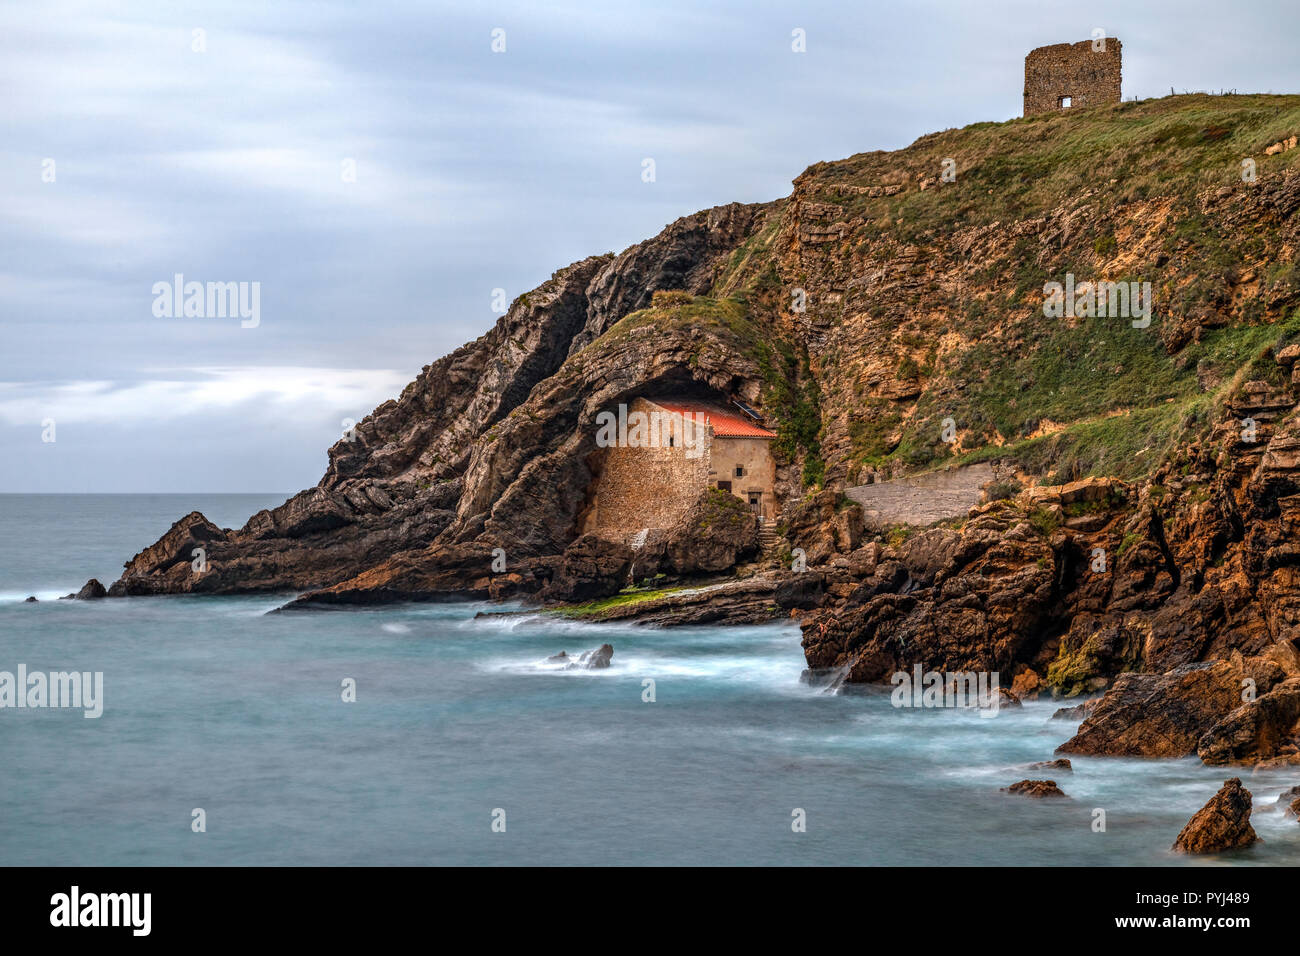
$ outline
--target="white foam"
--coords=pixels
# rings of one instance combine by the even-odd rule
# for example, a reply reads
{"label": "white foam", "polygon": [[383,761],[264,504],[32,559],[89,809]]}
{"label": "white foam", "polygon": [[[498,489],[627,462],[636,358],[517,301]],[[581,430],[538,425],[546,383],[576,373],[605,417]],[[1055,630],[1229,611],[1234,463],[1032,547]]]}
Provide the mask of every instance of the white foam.
{"label": "white foam", "polygon": [[79,588],[75,586],[69,589],[20,592],[0,592],[0,603],[21,603],[26,601],[27,597],[34,596],[41,602],[52,601],[71,593],[75,593]]}

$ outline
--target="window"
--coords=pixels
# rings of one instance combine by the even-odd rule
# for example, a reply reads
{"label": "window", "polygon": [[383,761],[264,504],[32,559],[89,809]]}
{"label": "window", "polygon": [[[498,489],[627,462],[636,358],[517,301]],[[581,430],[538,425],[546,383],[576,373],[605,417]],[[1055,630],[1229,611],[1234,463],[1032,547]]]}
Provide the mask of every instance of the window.
{"label": "window", "polygon": [[743,465],[737,465],[735,468],[735,477],[742,477],[745,475],[745,471]]}
{"label": "window", "polygon": [[675,436],[671,435],[669,437],[669,444],[668,442],[670,448],[675,446]]}
{"label": "window", "polygon": [[1059,101],[1059,106],[1063,109],[1072,107],[1072,96],[1062,96]]}
{"label": "window", "polygon": [[730,481],[718,481],[717,485],[719,490],[728,492],[732,492],[732,485]]}

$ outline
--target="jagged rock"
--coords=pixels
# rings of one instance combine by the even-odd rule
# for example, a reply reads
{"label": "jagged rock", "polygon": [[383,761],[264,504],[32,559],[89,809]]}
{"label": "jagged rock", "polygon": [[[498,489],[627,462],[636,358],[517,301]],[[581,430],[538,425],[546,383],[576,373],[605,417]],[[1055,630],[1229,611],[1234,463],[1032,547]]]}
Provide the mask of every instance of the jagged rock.
{"label": "jagged rock", "polygon": [[1025,779],[1006,788],[1002,788],[1002,792],[1036,798],[1067,797],[1065,793],[1059,789],[1054,780],[1035,780]]}
{"label": "jagged rock", "polygon": [[598,648],[591,651],[584,652],[577,661],[577,666],[586,669],[604,669],[610,666],[613,654],[612,644],[603,644]]}
{"label": "jagged rock", "polygon": [[862,506],[845,499],[838,491],[826,489],[788,509],[785,519],[786,536],[793,546],[802,549],[808,566],[823,566],[835,553],[848,554],[859,549],[864,531]]}
{"label": "jagged rock", "polygon": [[1261,696],[1240,705],[1219,721],[1199,739],[1196,753],[1205,763],[1215,765],[1244,762],[1252,763],[1278,756],[1285,745],[1290,745],[1293,753],[1300,727],[1300,678],[1292,678],[1280,684]]}
{"label": "jagged rock", "polygon": [[306,593],[285,605],[281,610],[302,610],[325,606],[483,598],[489,596],[496,554],[483,543],[459,546],[432,545],[425,550],[400,552],[375,567],[336,585]]}
{"label": "jagged rock", "polygon": [[724,571],[730,569],[741,559],[755,555],[758,550],[758,527],[754,516],[744,501],[731,493],[710,489],[703,492],[677,528],[670,533],[666,543],[666,561],[677,574]]}
{"label": "jagged rock", "polygon": [[797,608],[806,609],[820,606],[825,598],[826,577],[822,574],[814,571],[794,572],[791,577],[783,581],[777,586],[773,596],[775,603],[785,609]]}
{"label": "jagged rock", "polygon": [[30,596],[25,599],[24,603],[38,603],[38,599],[34,596]]}
{"label": "jagged rock", "polygon": [[1202,735],[1240,702],[1242,672],[1226,662],[1182,665],[1163,675],[1128,673],[1121,675],[1080,726],[1075,736],[1057,748],[1056,752],[1068,754],[1179,757],[1193,754]]}
{"label": "jagged rock", "polygon": [[1239,777],[1226,780],[1219,792],[1199,811],[1193,816],[1178,835],[1172,848],[1175,852],[1206,854],[1247,847],[1257,842],[1258,838],[1250,822],[1252,799],[1250,792],[1243,787]]}
{"label": "jagged rock", "polygon": [[1038,698],[1043,682],[1037,673],[1029,669],[1025,669],[1014,677],[1011,688],[1011,693],[1021,700],[1034,700]]}
{"label": "jagged rock", "polygon": [[613,595],[629,584],[628,578],[634,556],[630,548],[622,543],[601,538],[592,533],[578,539],[568,547],[554,567],[553,578],[540,594],[543,600],[583,602]]}
{"label": "jagged rock", "polygon": [[90,600],[101,599],[107,596],[108,593],[104,586],[97,579],[91,578],[77,593],[67,595],[65,599],[82,600]]}
{"label": "jagged rock", "polygon": [[1136,628],[1125,623],[1109,624],[1090,615],[1078,615],[1072,620],[1069,631],[1062,638],[1058,659],[1048,668],[1047,682],[1058,692],[1068,697],[1097,690],[1109,683],[1105,676],[1136,668],[1141,660],[1144,635]]}
{"label": "jagged rock", "polygon": [[1019,664],[1032,663],[1039,649],[1034,642],[1052,608],[1053,576],[1048,543],[1031,535],[978,531],[966,534],[941,530],[921,533],[897,550],[897,564],[883,559],[876,571],[833,615],[812,616],[802,623],[805,657],[813,669],[847,668],[848,680],[856,682],[886,681],[892,673],[909,669],[918,662],[928,670],[975,672],[1014,672]]}

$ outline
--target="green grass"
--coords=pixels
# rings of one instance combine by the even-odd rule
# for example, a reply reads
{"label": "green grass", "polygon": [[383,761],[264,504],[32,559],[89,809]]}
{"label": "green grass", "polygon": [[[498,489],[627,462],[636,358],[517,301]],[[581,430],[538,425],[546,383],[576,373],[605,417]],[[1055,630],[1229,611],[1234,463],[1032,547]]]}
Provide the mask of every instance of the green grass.
{"label": "green grass", "polygon": [[644,589],[636,588],[627,588],[613,596],[585,603],[565,605],[554,609],[554,613],[571,618],[583,618],[597,616],[612,609],[639,604],[688,590],[685,586]]}
{"label": "green grass", "polygon": [[1266,158],[1263,150],[1280,135],[1300,129],[1300,97],[1280,95],[1194,95],[1126,103],[1068,114],[1047,114],[999,123],[979,123],[922,137],[901,153],[867,152],[840,162],[817,164],[808,172],[828,188],[838,183],[867,186],[937,175],[944,158],[956,159],[960,188],[909,189],[891,198],[846,197],[842,200],[846,219],[863,214],[870,220],[863,233],[869,237],[879,222],[903,220],[904,238],[914,240],[965,226],[1027,218],[1116,180],[1108,198],[1118,204],[1176,192],[1190,197],[1203,186],[1240,183],[1240,159],[1252,155],[1261,169],[1295,162],[1294,152]]}

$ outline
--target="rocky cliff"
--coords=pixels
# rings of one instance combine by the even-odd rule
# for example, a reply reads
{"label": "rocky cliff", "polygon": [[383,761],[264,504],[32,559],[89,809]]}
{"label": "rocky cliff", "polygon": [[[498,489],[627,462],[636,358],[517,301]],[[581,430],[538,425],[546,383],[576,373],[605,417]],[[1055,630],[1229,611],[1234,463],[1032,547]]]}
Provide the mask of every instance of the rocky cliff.
{"label": "rocky cliff", "polygon": [[[1073,752],[1128,751],[1138,739],[1152,752],[1201,752],[1217,762],[1284,758],[1297,752],[1292,715],[1300,614],[1300,420],[1295,372],[1300,351],[1300,148],[1300,97],[1193,95],[970,126],[926,136],[902,151],[867,153],[806,169],[783,201],[718,207],[680,220],[620,255],[583,259],[516,301],[491,332],[435,363],[334,447],[321,483],[232,531],[191,513],[127,564],[111,595],[266,590],[302,592],[297,606],[465,595],[591,598],[652,574],[676,578],[754,559],[754,544],[684,528],[636,553],[578,536],[598,466],[595,414],[639,394],[669,390],[747,402],[775,429],[782,537],[750,571],[769,583],[725,591],[737,619],[800,614],[809,668],[871,682],[918,662],[935,669],[999,670],[1022,693],[1088,694],[1113,687],[1114,698],[1082,727]],[[891,478],[991,461],[998,477],[969,515],[924,529],[883,519],[867,525],[845,489]],[[1085,305],[1050,318],[1043,304],[1050,282],[1083,289],[1098,281],[1150,286],[1124,315]],[[1199,699],[1182,722],[1145,734],[1125,702],[1186,700]],[[667,596],[645,607],[651,621],[701,602]],[[1257,699],[1224,691],[1251,679]],[[1219,661],[1228,672],[1178,671]],[[208,569],[193,571],[198,547]]]}

